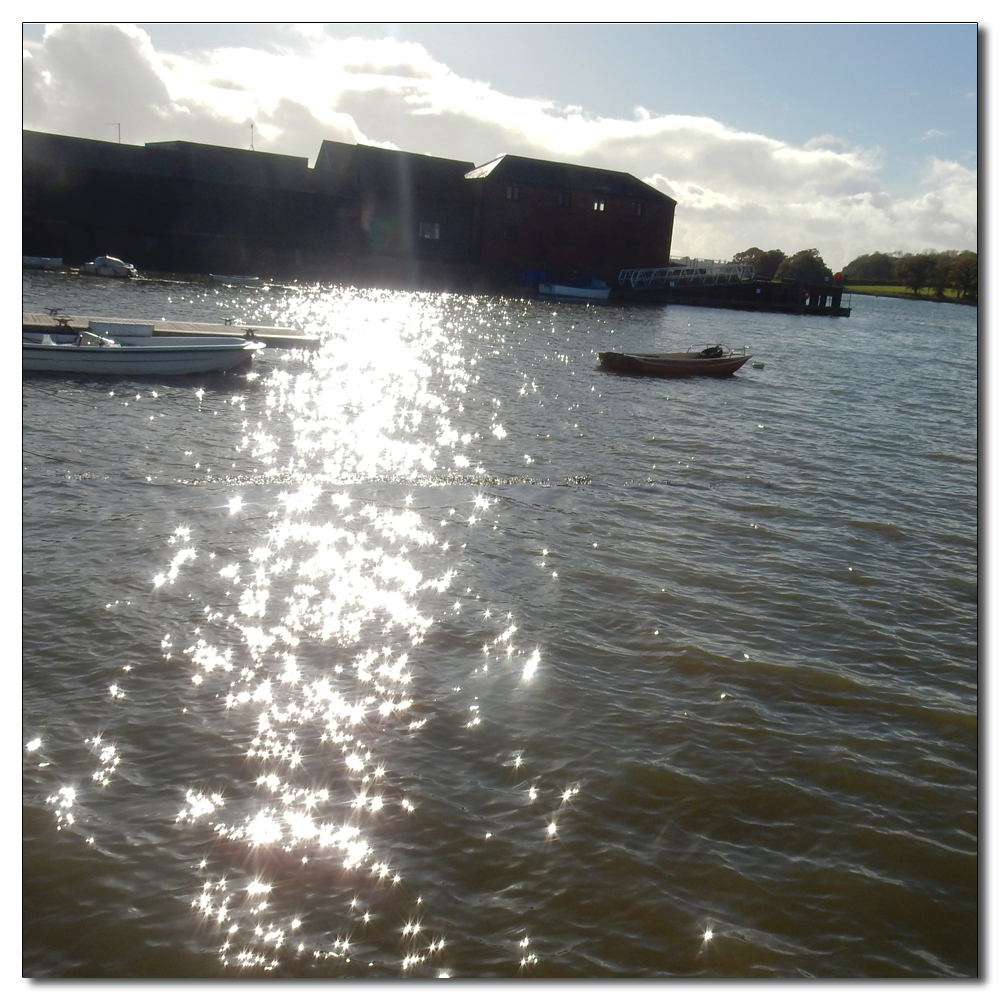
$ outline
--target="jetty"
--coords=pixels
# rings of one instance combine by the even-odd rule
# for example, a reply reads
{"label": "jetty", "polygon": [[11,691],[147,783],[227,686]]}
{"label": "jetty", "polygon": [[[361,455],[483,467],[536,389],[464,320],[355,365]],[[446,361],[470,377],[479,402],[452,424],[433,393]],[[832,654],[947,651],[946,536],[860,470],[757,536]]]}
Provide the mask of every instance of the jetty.
{"label": "jetty", "polygon": [[686,305],[819,316],[850,317],[850,293],[845,293],[842,281],[836,279],[819,282],[783,281],[756,278],[753,266],[696,262],[692,265],[650,269],[634,268],[621,270],[618,277],[618,291],[620,300],[637,303]]}
{"label": "jetty", "polygon": [[319,337],[295,329],[271,327],[236,322],[212,323],[71,315],[64,314],[56,309],[51,309],[46,313],[24,312],[22,330],[43,333],[61,332],[79,333],[92,329],[92,324],[127,327],[152,327],[151,336],[232,336],[238,338],[251,338],[261,342],[267,347],[290,348],[313,348],[319,345]]}

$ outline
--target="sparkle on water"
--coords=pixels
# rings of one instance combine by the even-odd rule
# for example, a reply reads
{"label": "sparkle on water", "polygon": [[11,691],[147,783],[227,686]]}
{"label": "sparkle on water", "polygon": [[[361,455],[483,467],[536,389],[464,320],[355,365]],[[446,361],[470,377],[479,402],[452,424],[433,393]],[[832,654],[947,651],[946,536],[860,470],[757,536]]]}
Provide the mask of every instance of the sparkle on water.
{"label": "sparkle on water", "polygon": [[[209,607],[182,652],[200,697],[223,700],[233,726],[246,732],[246,762],[255,772],[251,795],[235,798],[207,786],[190,788],[176,815],[178,824],[210,825],[217,836],[250,850],[291,855],[314,873],[334,862],[351,876],[355,892],[346,908],[345,927],[332,943],[314,939],[302,914],[280,912],[279,896],[264,876],[251,873],[242,891],[231,868],[204,857],[192,868],[199,882],[191,904],[202,914],[204,934],[219,936],[219,958],[227,967],[278,969],[285,953],[309,952],[315,959],[348,962],[358,937],[385,924],[383,912],[402,905],[406,874],[392,861],[392,825],[420,808],[393,772],[391,759],[371,738],[373,723],[416,734],[425,722],[414,702],[411,655],[435,620],[440,596],[453,589],[459,574],[455,529],[487,529],[495,498],[472,486],[464,513],[452,507],[443,519],[414,510],[411,492],[397,509],[357,499],[345,485],[373,480],[420,483],[432,477],[466,474],[476,463],[464,450],[482,437],[450,400],[460,400],[475,374],[476,344],[442,319],[434,300],[384,294],[301,301],[303,317],[325,310],[325,327],[353,332],[335,336],[296,374],[280,368],[262,379],[266,419],[244,419],[241,447],[268,477],[289,482],[269,511],[242,495],[230,495],[225,511],[233,518],[253,517],[265,527],[257,545],[211,570],[235,607],[231,614]],[[535,679],[544,659],[542,649],[518,650],[513,613],[486,607],[481,621],[499,626],[482,647],[481,672],[493,667],[518,672],[524,684]],[[156,591],[182,586],[186,567],[212,561],[211,540],[187,523],[173,529],[165,568],[152,579]],[[446,939],[421,919],[411,918],[402,926],[398,968],[404,972],[442,957]],[[323,648],[328,669],[307,668],[301,651]],[[64,822],[71,822],[72,790],[64,790],[57,805]],[[508,434],[495,414],[488,433],[500,441]],[[468,727],[480,725],[482,705],[471,704]],[[527,794],[511,788],[528,805],[542,794],[535,784]],[[557,795],[560,812],[578,790],[572,787]],[[554,839],[558,828],[552,819],[543,839]],[[529,952],[518,961],[522,967],[538,960]],[[102,774],[109,775],[116,761],[108,757]],[[458,614],[464,603],[456,598],[449,611]],[[117,684],[112,697],[126,696]]]}

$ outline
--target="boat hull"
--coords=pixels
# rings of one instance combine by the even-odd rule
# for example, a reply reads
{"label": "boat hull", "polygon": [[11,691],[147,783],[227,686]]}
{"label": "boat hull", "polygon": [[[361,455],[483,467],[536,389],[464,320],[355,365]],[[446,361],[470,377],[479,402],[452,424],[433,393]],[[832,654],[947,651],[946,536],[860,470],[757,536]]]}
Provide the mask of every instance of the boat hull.
{"label": "boat hull", "polygon": [[601,366],[607,369],[632,374],[638,374],[672,378],[694,376],[713,376],[720,377],[731,376],[750,359],[750,355],[729,353],[719,357],[703,357],[700,352],[665,354],[629,354],[617,352],[605,352],[599,354]]}
{"label": "boat hull", "polygon": [[138,276],[135,271],[117,267],[96,267],[84,265],[78,269],[78,274],[85,275],[128,279]]}
{"label": "boat hull", "polygon": [[181,375],[233,370],[249,363],[261,345],[253,343],[242,343],[230,345],[112,346],[94,346],[70,344],[41,344],[22,342],[22,371],[97,375]]}
{"label": "boat hull", "polygon": [[320,337],[293,329],[241,325],[159,320],[116,319],[74,315],[62,316],[34,313],[22,313],[22,329],[25,340],[40,341],[43,334],[69,341],[85,331],[95,331],[122,341],[157,344],[168,338],[172,341],[179,337],[183,338],[182,343],[192,342],[190,338],[212,337],[216,343],[222,338],[227,342],[249,338],[268,347],[296,349],[312,349],[318,347]]}
{"label": "boat hull", "polygon": [[539,284],[539,295],[544,298],[570,302],[595,303],[602,303],[607,302],[610,294],[610,288],[591,288],[552,284]]}

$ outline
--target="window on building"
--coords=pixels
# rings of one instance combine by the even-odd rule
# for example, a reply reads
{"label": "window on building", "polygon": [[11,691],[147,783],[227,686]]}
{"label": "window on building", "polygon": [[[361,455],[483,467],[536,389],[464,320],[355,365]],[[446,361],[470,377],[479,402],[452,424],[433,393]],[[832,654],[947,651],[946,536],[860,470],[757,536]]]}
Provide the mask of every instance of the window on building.
{"label": "window on building", "polygon": [[570,207],[570,191],[562,190],[556,193],[556,205],[563,207]]}
{"label": "window on building", "polygon": [[440,240],[440,224],[437,222],[419,222],[419,235],[421,239]]}
{"label": "window on building", "polygon": [[635,216],[641,216],[643,208],[643,203],[640,201],[632,201],[630,207],[630,213]]}
{"label": "window on building", "polygon": [[605,209],[605,201],[603,197],[598,197],[594,199],[593,208],[594,211],[599,211],[603,212]]}
{"label": "window on building", "polygon": [[506,242],[516,242],[519,237],[519,228],[515,225],[505,225],[503,231],[503,237]]}
{"label": "window on building", "polygon": [[519,200],[519,189],[517,185],[512,184],[507,186],[506,195],[507,200],[515,201]]}

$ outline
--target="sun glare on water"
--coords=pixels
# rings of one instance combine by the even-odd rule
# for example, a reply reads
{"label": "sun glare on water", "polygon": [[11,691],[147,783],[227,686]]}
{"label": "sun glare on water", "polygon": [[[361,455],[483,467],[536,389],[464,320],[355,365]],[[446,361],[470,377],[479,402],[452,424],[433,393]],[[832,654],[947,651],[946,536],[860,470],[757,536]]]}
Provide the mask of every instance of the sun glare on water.
{"label": "sun glare on water", "polygon": [[[230,790],[219,790],[212,776],[190,788],[176,815],[179,830],[209,825],[217,837],[247,851],[246,890],[238,891],[232,864],[204,858],[193,868],[199,884],[194,899],[205,933],[218,935],[220,961],[241,968],[275,968],[301,953],[316,961],[348,963],[354,951],[346,930],[334,943],[317,934],[289,886],[288,863],[310,880],[345,886],[345,927],[354,935],[384,933],[381,909],[395,910],[407,899],[407,874],[390,851],[395,826],[420,812],[420,800],[393,770],[392,734],[418,734],[427,720],[413,689],[428,664],[419,651],[437,620],[469,614],[492,633],[469,672],[503,669],[527,683],[537,675],[543,653],[518,649],[513,616],[488,607],[481,613],[469,593],[447,597],[456,587],[464,533],[493,527],[495,498],[470,485],[467,520],[453,507],[423,510],[427,498],[417,490],[477,465],[478,456],[466,452],[484,437],[504,438],[500,423],[477,428],[455,407],[473,376],[468,344],[441,322],[440,306],[416,296],[326,294],[299,302],[303,317],[322,315],[324,328],[337,332],[299,369],[278,369],[262,380],[268,420],[244,420],[243,450],[262,471],[286,484],[276,491],[228,496],[226,506],[231,524],[232,541],[206,537],[193,522],[171,535],[167,566],[153,580],[162,600],[194,573],[208,590],[197,598],[205,610],[183,652],[205,713],[224,712],[216,724],[244,732],[246,774],[229,776]],[[400,970],[440,961],[444,941],[427,915],[407,925]],[[522,808],[532,808],[539,790],[511,792]],[[372,483],[398,484],[372,500]],[[215,563],[213,552],[223,546],[231,554]],[[469,724],[479,724],[481,704],[476,703]],[[61,809],[69,816],[72,795],[64,794]]]}

